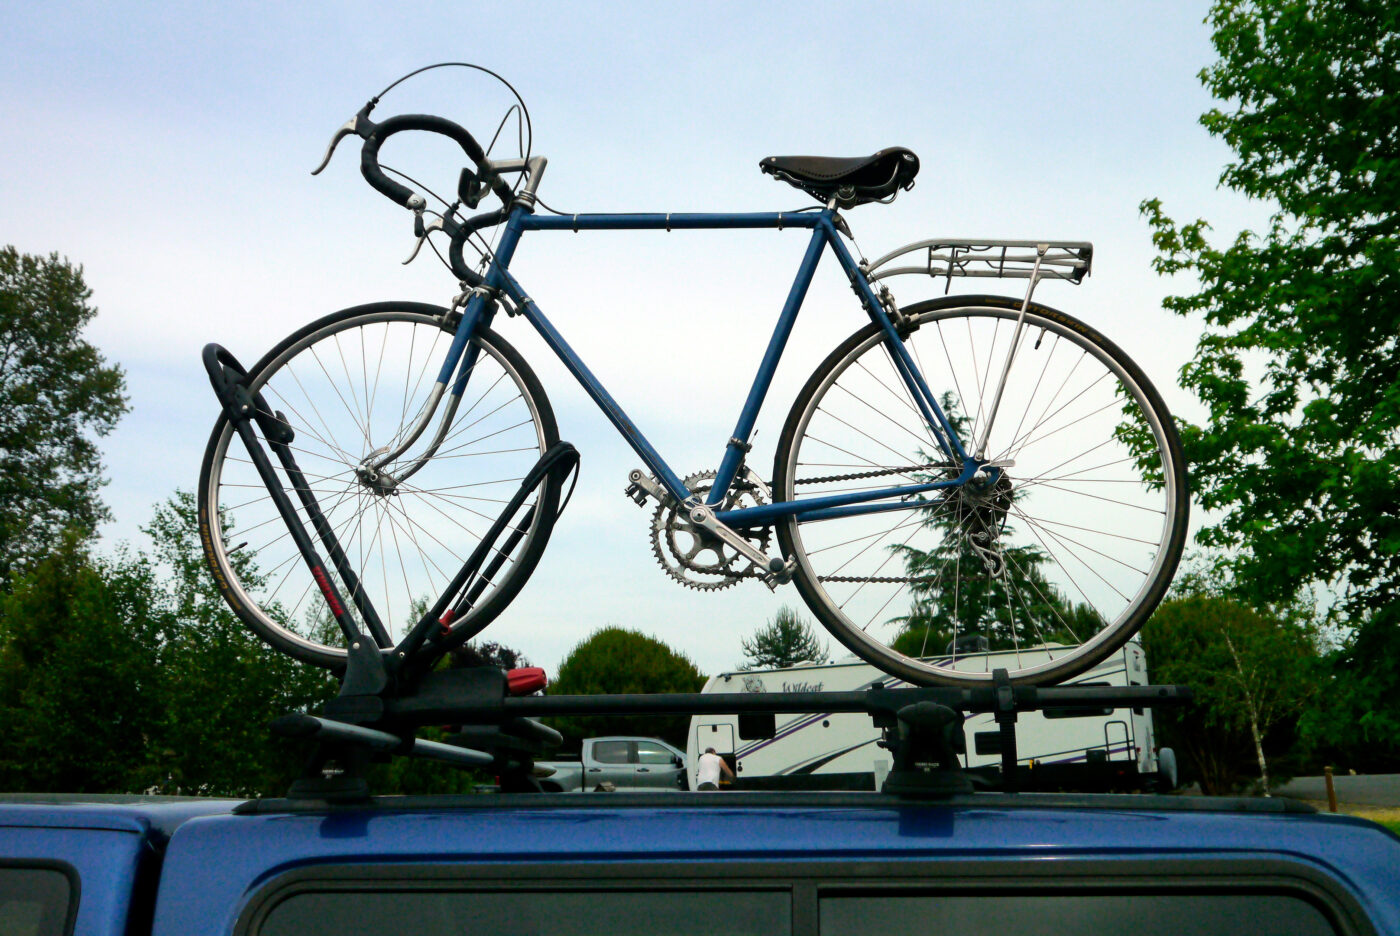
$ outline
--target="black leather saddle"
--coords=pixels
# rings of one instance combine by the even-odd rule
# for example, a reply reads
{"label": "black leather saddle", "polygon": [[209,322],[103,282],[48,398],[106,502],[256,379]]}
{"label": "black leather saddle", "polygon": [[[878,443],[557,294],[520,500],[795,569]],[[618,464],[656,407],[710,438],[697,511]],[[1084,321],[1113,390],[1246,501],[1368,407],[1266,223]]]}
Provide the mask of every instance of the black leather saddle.
{"label": "black leather saddle", "polygon": [[867,157],[844,158],[808,156],[772,156],[760,161],[761,170],[806,192],[825,204],[834,198],[840,208],[849,208],[864,203],[888,198],[901,189],[911,189],[919,167],[918,156],[904,147],[890,147]]}

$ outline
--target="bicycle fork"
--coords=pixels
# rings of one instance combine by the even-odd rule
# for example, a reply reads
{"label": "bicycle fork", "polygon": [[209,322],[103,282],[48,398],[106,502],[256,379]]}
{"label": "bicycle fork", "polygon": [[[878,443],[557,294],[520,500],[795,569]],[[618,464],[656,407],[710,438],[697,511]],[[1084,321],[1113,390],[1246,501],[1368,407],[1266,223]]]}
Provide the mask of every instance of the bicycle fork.
{"label": "bicycle fork", "polygon": [[[483,290],[477,289],[472,292],[439,375],[412,426],[397,443],[393,440],[370,452],[355,471],[362,483],[379,493],[389,493],[402,482],[417,472],[436,454],[447,437],[480,352],[476,346],[467,345],[478,324],[489,322],[495,301],[485,297]],[[433,437],[423,452],[393,475],[383,469],[407,453],[422,436],[433,420],[445,397],[446,404]]]}

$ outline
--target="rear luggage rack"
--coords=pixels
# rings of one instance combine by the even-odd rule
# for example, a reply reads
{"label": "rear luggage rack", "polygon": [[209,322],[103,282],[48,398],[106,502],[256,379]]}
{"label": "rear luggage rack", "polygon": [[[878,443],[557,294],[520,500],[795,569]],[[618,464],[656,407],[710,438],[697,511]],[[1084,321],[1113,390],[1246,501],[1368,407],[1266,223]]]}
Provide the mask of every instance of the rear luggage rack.
{"label": "rear luggage rack", "polygon": [[[1091,271],[1093,248],[1089,242],[931,239],[903,246],[866,265],[864,270],[872,281],[903,274],[922,274],[946,280],[949,288],[953,277],[1057,279],[1079,284]],[[907,257],[906,263],[917,261],[917,265],[907,265],[881,269],[900,257]]]}

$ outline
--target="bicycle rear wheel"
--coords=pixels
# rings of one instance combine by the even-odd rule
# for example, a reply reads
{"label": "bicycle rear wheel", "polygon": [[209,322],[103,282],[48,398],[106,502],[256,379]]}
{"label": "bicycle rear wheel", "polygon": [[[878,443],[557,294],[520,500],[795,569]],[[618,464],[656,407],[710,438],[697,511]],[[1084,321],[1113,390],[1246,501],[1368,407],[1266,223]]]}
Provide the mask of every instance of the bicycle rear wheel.
{"label": "bicycle rear wheel", "polygon": [[[559,440],[553,412],[538,380],[516,350],[491,331],[480,328],[472,343],[478,352],[467,387],[435,454],[410,471],[436,432],[446,399],[416,445],[380,470],[396,483],[376,483],[363,469],[400,443],[426,404],[453,336],[446,309],[415,303],[380,303],[343,310],[312,323],[282,341],[249,371],[249,383],[296,433],[290,447],[368,600],[395,645],[439,597],[543,452]],[[310,663],[337,669],[345,664],[344,641],[270,497],[228,419],[222,414],[213,429],[202,464],[198,500],[204,554],[227,601],[243,622],[275,648]],[[558,509],[559,481],[551,476],[534,491],[529,527],[503,555],[504,538],[494,546],[502,564],[456,627],[474,633],[493,620],[525,584],[545,546]],[[369,630],[354,603],[355,592],[328,562],[326,569],[366,634]],[[299,519],[312,530],[301,502],[293,496]]]}
{"label": "bicycle rear wheel", "polygon": [[[794,581],[811,610],[846,647],[879,667],[917,684],[985,685],[999,667],[1021,684],[1052,683],[1085,671],[1123,645],[1150,615],[1169,585],[1184,544],[1189,510],[1180,440],[1164,403],[1138,367],[1117,347],[1069,315],[1032,303],[986,449],[987,460],[1010,462],[1000,473],[905,500],[897,510],[825,519],[783,519],[777,531],[785,556],[796,560]],[[871,324],[829,354],[797,397],[779,442],[774,472],[775,501],[954,479],[962,469],[941,451],[897,372],[880,329]],[[917,327],[904,342],[969,453],[982,435],[1022,304],[1018,300],[979,296],[938,299],[903,310]]]}

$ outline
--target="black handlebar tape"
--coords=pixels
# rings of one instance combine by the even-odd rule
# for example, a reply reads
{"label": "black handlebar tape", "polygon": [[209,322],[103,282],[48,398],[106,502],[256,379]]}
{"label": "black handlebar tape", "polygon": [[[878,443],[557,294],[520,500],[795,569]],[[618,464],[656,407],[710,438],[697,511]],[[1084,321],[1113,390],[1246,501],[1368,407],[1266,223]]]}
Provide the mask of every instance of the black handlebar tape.
{"label": "black handlebar tape", "polygon": [[483,227],[501,223],[509,216],[509,208],[504,206],[496,210],[475,215],[463,221],[458,229],[452,233],[449,250],[449,259],[453,272],[463,281],[472,286],[481,285],[483,278],[468,267],[463,256],[463,249],[466,241],[470,234]]}
{"label": "black handlebar tape", "polygon": [[513,199],[513,192],[499,177],[488,172],[485,152],[466,129],[447,119],[430,115],[401,115],[387,119],[376,126],[364,143],[361,155],[361,171],[365,179],[373,187],[397,203],[405,207],[413,193],[409,188],[387,177],[378,165],[378,152],[381,145],[393,134],[410,130],[418,130],[436,133],[451,138],[459,144],[467,156],[491,182],[493,192],[507,204]]}

